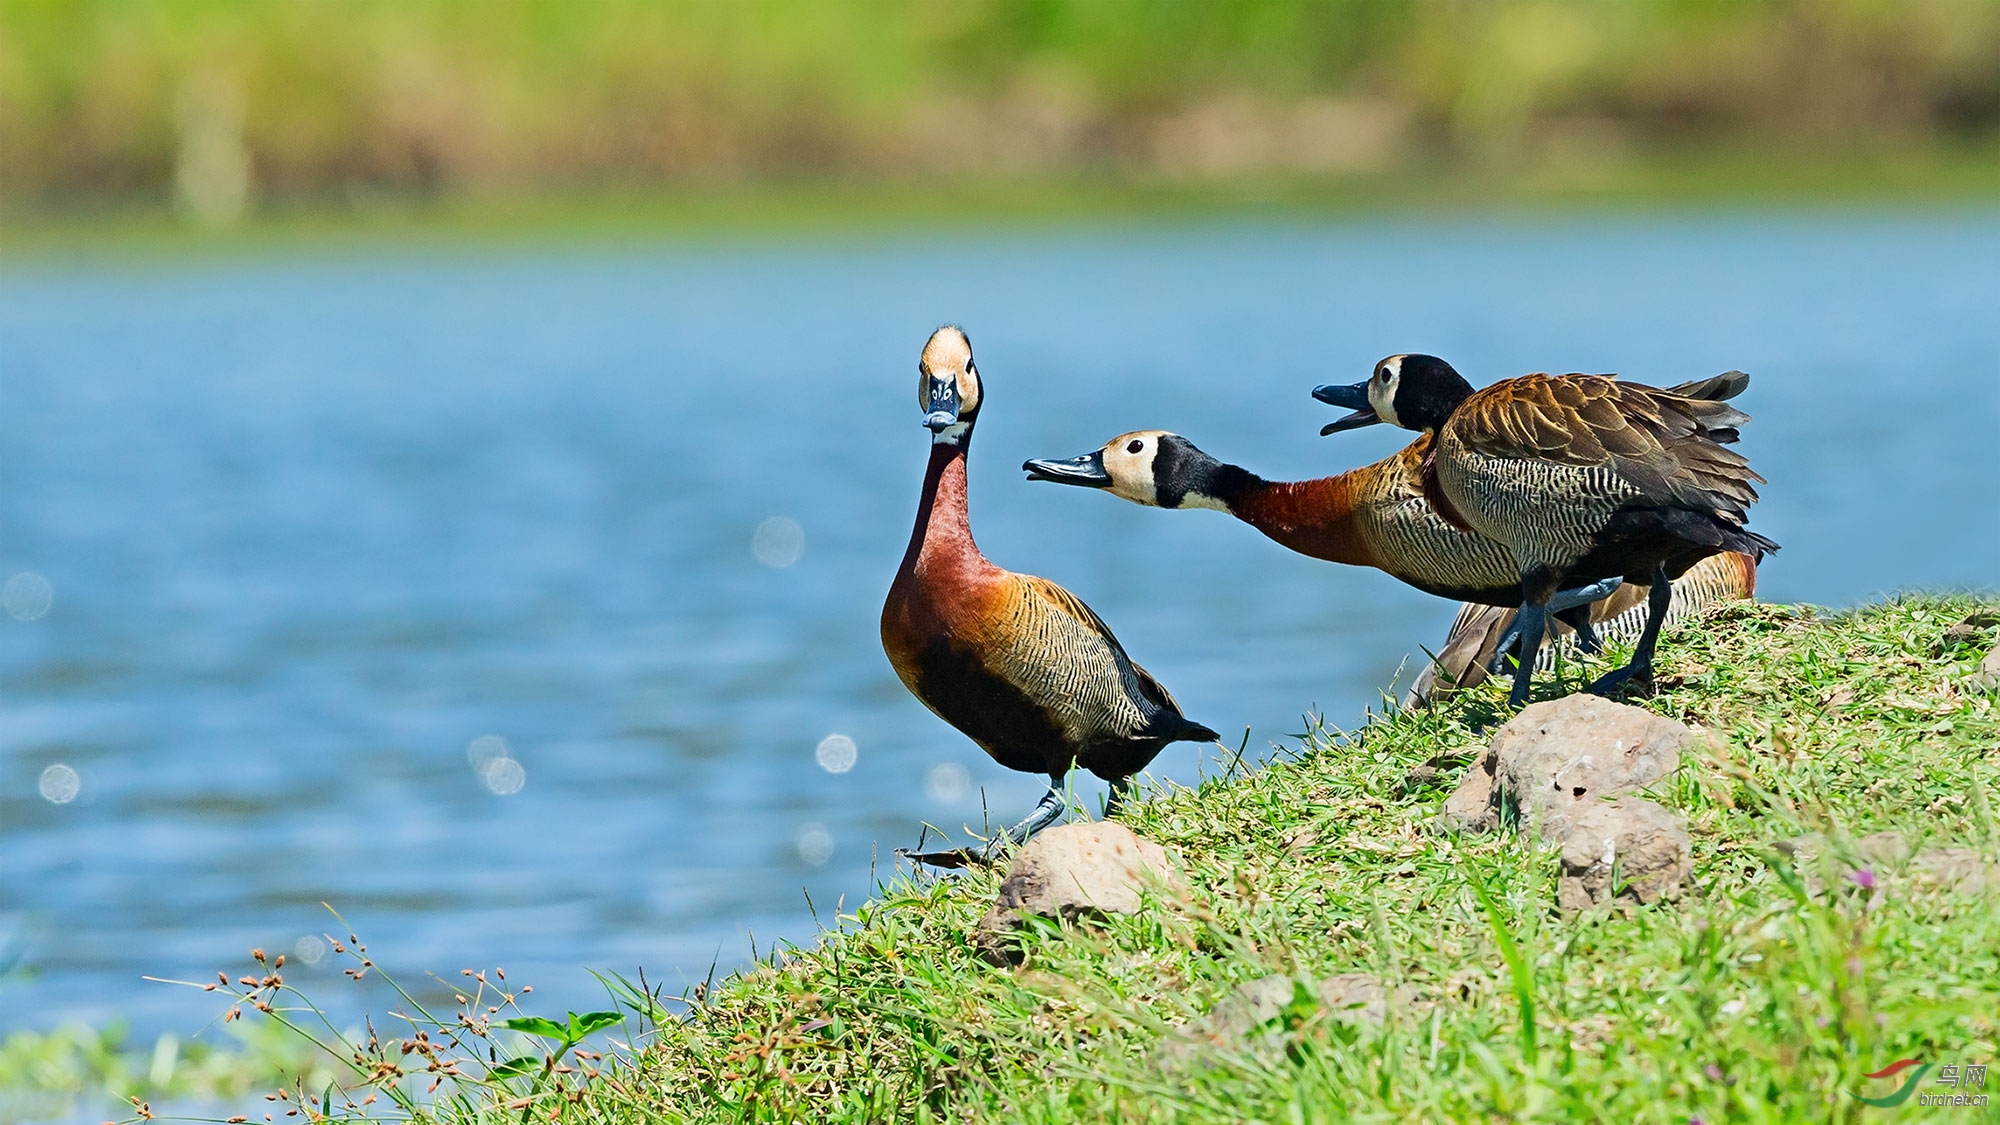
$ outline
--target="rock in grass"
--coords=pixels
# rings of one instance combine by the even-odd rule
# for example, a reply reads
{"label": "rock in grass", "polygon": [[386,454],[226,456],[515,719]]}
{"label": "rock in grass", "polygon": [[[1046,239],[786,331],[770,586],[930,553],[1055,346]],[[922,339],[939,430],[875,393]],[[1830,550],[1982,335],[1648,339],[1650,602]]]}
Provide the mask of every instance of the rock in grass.
{"label": "rock in grass", "polygon": [[[1807,893],[1818,897],[1827,889],[1827,875],[1833,875],[1838,886],[1867,890],[1871,900],[1883,894],[1883,882],[1890,869],[1899,869],[1911,858],[1912,848],[1907,838],[1898,831],[1882,831],[1839,843],[1830,848],[1829,838],[1819,832],[1774,842],[1776,849],[1793,859],[1794,865],[1804,877]],[[1830,850],[1834,853],[1831,865],[1820,858]]]}
{"label": "rock in grass", "polygon": [[1561,839],[1573,814],[1599,800],[1643,788],[1676,769],[1681,751],[1699,736],[1684,725],[1636,707],[1581,694],[1529,706],[1495,732],[1488,750],[1467,773],[1444,807],[1445,822],[1464,831],[1483,832],[1498,827],[1503,810],[1509,808],[1553,839]]}
{"label": "rock in grass", "polygon": [[1445,803],[1442,818],[1446,825],[1468,833],[1485,833],[1498,827],[1500,812],[1496,777],[1497,757],[1490,749],[1477,758]]}
{"label": "rock in grass", "polygon": [[[1907,838],[1901,832],[1883,831],[1854,839],[1851,850],[1840,853],[1836,873],[1878,894],[1898,873],[1919,885],[1970,895],[2000,891],[2000,865],[1976,850],[1961,848],[1934,848],[1915,854]],[[1777,842],[1775,846],[1803,867],[1827,849],[1826,837],[1816,833]],[[1825,887],[1820,871],[1807,874],[1808,892],[1818,895]]]}
{"label": "rock in grass", "polygon": [[1957,848],[1932,849],[1918,855],[1911,865],[1911,873],[1920,882],[1962,894],[1975,895],[2000,891],[2000,863],[1992,862],[1976,850]]}
{"label": "rock in grass", "polygon": [[1988,630],[1967,620],[1959,622],[1947,627],[1933,648],[1933,655],[1937,657],[1946,657],[1963,648],[1984,644],[1988,638]]}
{"label": "rock in grass", "polygon": [[1321,1012],[1333,1019],[1381,1022],[1391,1002],[1407,1003],[1407,997],[1394,995],[1370,974],[1340,974],[1315,984],[1285,975],[1273,975],[1242,983],[1204,1014],[1173,1033],[1161,1044],[1157,1058],[1161,1067],[1170,1071],[1187,1071],[1231,1053],[1278,1051],[1288,1019],[1303,1020]]}
{"label": "rock in grass", "polygon": [[1583,693],[1529,706],[1497,731],[1490,744],[1498,795],[1511,805],[1519,818],[1537,827],[1544,839],[1564,840],[1575,817],[1605,799],[1641,789],[1678,769],[1681,750],[1695,743],[1697,735],[1685,725],[1641,709]]}
{"label": "rock in grass", "polygon": [[[1894,831],[1881,831],[1857,838],[1852,843],[1853,857],[1863,865],[1897,867],[1905,863],[1911,856],[1911,847],[1904,834]],[[1812,833],[1776,842],[1777,849],[1799,861],[1809,861],[1826,849],[1828,841],[1822,833]]]}
{"label": "rock in grass", "polygon": [[1406,796],[1446,780],[1449,775],[1470,763],[1470,755],[1463,752],[1448,752],[1435,755],[1406,772],[1399,789],[1399,796]]}
{"label": "rock in grass", "polygon": [[1558,885],[1558,905],[1565,910],[1578,910],[1617,898],[1648,904],[1676,896],[1691,874],[1691,840],[1677,816],[1651,801],[1630,796],[1596,803],[1572,816],[1562,841],[1562,865]]}
{"label": "rock in grass", "polygon": [[1687,726],[1639,708],[1588,695],[1574,695],[1528,707],[1494,733],[1487,753],[1474,764],[1446,803],[1441,821],[1464,831],[1481,832],[1496,828],[1507,811],[1531,825],[1539,837],[1562,845],[1562,869],[1558,884],[1558,904],[1565,909],[1579,909],[1617,897],[1648,904],[1675,895],[1691,873],[1691,842],[1679,818],[1653,802],[1629,795],[1678,769],[1681,753],[1700,737]]}
{"label": "rock in grass", "polygon": [[983,958],[996,965],[1017,964],[1022,958],[1014,935],[1029,915],[1066,921],[1139,912],[1143,890],[1150,886],[1179,886],[1182,882],[1163,848],[1115,822],[1094,822],[1053,827],[1033,838],[1016,853],[1002,883],[998,899],[974,932],[973,941]]}
{"label": "rock in grass", "polygon": [[1984,658],[1978,672],[1970,678],[1969,684],[1974,690],[1985,691],[2000,691],[2000,646],[1995,646]]}

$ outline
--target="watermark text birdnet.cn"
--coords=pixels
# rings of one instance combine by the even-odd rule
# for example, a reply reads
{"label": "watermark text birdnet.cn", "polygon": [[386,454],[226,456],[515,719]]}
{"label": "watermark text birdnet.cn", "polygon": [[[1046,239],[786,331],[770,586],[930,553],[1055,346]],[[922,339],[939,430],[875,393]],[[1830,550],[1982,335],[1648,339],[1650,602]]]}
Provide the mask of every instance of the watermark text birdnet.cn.
{"label": "watermark text birdnet.cn", "polygon": [[1990,1105],[1990,1096],[1984,1092],[1987,1074],[1987,1063],[1967,1064],[1947,1063],[1937,1067],[1935,1076],[1928,1084],[1923,1081],[1933,1068],[1919,1059],[1902,1059],[1864,1077],[1873,1080],[1892,1079],[1908,1071],[1907,1075],[1893,1092],[1875,1096],[1857,1093],[1855,1098],[1865,1104],[1883,1108],[1901,1107],[1914,1095],[1917,1106],[1925,1107],[1986,1107]]}

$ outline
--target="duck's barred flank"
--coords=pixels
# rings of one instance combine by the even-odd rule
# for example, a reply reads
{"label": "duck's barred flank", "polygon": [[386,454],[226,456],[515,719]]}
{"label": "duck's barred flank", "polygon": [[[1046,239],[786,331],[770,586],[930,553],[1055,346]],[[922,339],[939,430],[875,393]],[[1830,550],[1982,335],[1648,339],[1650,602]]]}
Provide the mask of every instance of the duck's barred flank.
{"label": "duck's barred flank", "polygon": [[1364,482],[1365,493],[1357,507],[1357,527],[1387,571],[1422,589],[1434,590],[1492,589],[1502,591],[1518,590],[1519,571],[1510,549],[1484,535],[1470,534],[1446,521],[1422,494],[1420,464],[1433,439],[1426,434],[1395,458],[1397,471],[1370,474]]}
{"label": "duck's barred flank", "polygon": [[1091,759],[1086,768],[1102,769],[1101,756],[1118,758],[1142,753],[1149,761],[1171,736],[1215,737],[1183,719],[1174,700],[1152,676],[1130,659],[1102,620],[1070,592],[1046,580],[1027,575],[1010,575],[1012,589],[995,621],[992,639],[983,656],[991,672],[1043,706],[1067,744],[1099,751],[1078,756]]}
{"label": "duck's barred flank", "polygon": [[[1515,616],[1516,610],[1468,603],[1460,609],[1443,643],[1422,667],[1403,700],[1405,706],[1418,706],[1441,692],[1472,687],[1486,681],[1497,642]],[[1727,552],[1704,559],[1672,583],[1674,592],[1664,627],[1669,627],[1720,602],[1745,600],[1754,596],[1757,564],[1747,555]],[[1646,587],[1628,584],[1593,606],[1593,622],[1603,643],[1624,645],[1638,639],[1647,618]],[[1572,629],[1557,622],[1552,640],[1537,656],[1536,671],[1545,672],[1553,669],[1559,648],[1564,661],[1580,658]]]}
{"label": "duck's barred flank", "polygon": [[1493,457],[1455,448],[1446,438],[1447,455],[1440,457],[1440,476],[1452,501],[1480,530],[1505,528],[1512,541],[1511,559],[1517,583],[1521,572],[1537,566],[1560,570],[1592,551],[1598,534],[1619,508],[1645,494],[1609,465],[1572,466],[1546,461]]}

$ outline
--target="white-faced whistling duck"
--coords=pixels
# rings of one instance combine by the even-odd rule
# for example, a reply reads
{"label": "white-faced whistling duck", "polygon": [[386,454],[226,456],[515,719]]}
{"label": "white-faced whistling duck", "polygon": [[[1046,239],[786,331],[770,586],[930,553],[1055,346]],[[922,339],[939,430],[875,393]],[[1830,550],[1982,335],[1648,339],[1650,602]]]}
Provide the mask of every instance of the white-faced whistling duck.
{"label": "white-faced whistling duck", "polygon": [[[1390,458],[1333,476],[1300,482],[1270,482],[1239,466],[1218,461],[1178,434],[1152,430],[1121,434],[1093,453],[1071,458],[1029,460],[1022,466],[1030,479],[1103,489],[1139,505],[1175,509],[1209,508],[1228,512],[1292,551],[1329,561],[1378,569],[1429,593],[1486,607],[1512,608],[1520,604],[1521,580],[1512,552],[1502,543],[1447,521],[1424,497],[1421,469],[1432,440],[1427,434]],[[1549,605],[1586,653],[1598,650],[1594,624],[1623,612],[1645,587],[1613,604],[1605,598],[1620,586],[1616,578],[1556,592]],[[1675,394],[1721,400],[1741,391],[1747,377],[1735,372],[1675,387]],[[1491,639],[1496,648],[1504,642],[1498,633]]]}
{"label": "white-faced whistling duck", "polygon": [[1589,690],[1606,695],[1633,678],[1650,678],[1653,650],[1673,597],[1670,582],[1702,559],[1729,550],[1760,559],[1778,544],[1742,526],[1762,479],[1727,445],[1749,417],[1713,399],[1693,398],[1607,376],[1533,374],[1501,381],[1476,392],[1448,363],[1433,356],[1410,354],[1386,358],[1361,384],[1320,386],[1313,397],[1354,412],[1322,429],[1323,434],[1384,422],[1434,435],[1420,468],[1425,496],[1444,518],[1508,545],[1518,568],[1522,601],[1513,628],[1520,630],[1523,657],[1517,664],[1510,706],[1524,704],[1556,590],[1616,576],[1649,587],[1648,618],[1629,663],[1594,682]]}
{"label": "white-faced whistling duck", "polygon": [[969,342],[962,330],[950,325],[936,330],[920,354],[918,400],[933,441],[912,536],[884,606],[881,626],[884,649],[902,682],[920,701],[1008,768],[1048,776],[1051,787],[1030,816],[976,853],[944,852],[912,857],[946,867],[989,857],[1000,846],[1020,843],[1059,817],[1066,807],[1060,786],[1073,765],[1111,782],[1114,807],[1137,774],[1170,742],[1217,740],[1217,732],[1186,718],[1167,690],[1128,656],[1105,623],[1076,596],[1046,579],[1002,570],[984,558],[974,542],[968,520],[965,456],[984,394]]}

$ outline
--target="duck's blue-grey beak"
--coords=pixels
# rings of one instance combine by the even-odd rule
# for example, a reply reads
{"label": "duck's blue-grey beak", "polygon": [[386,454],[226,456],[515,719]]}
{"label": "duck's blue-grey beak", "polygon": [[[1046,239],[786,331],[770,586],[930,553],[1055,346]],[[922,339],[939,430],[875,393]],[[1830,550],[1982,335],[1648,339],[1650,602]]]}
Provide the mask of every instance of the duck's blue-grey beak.
{"label": "duck's blue-grey beak", "polygon": [[1027,479],[1088,487],[1104,488],[1112,485],[1112,478],[1105,469],[1102,449],[1089,454],[1067,459],[1034,459],[1024,462],[1022,468],[1027,474]]}
{"label": "duck's blue-grey beak", "polygon": [[958,422],[960,404],[956,378],[952,376],[933,376],[928,380],[927,409],[923,424],[934,433],[939,433]]}
{"label": "duck's blue-grey beak", "polygon": [[1312,393],[1314,399],[1334,406],[1348,408],[1352,413],[1324,426],[1320,432],[1321,436],[1381,423],[1381,419],[1369,403],[1367,392],[1369,383],[1365,380],[1356,384],[1346,385],[1329,384],[1316,387]]}

